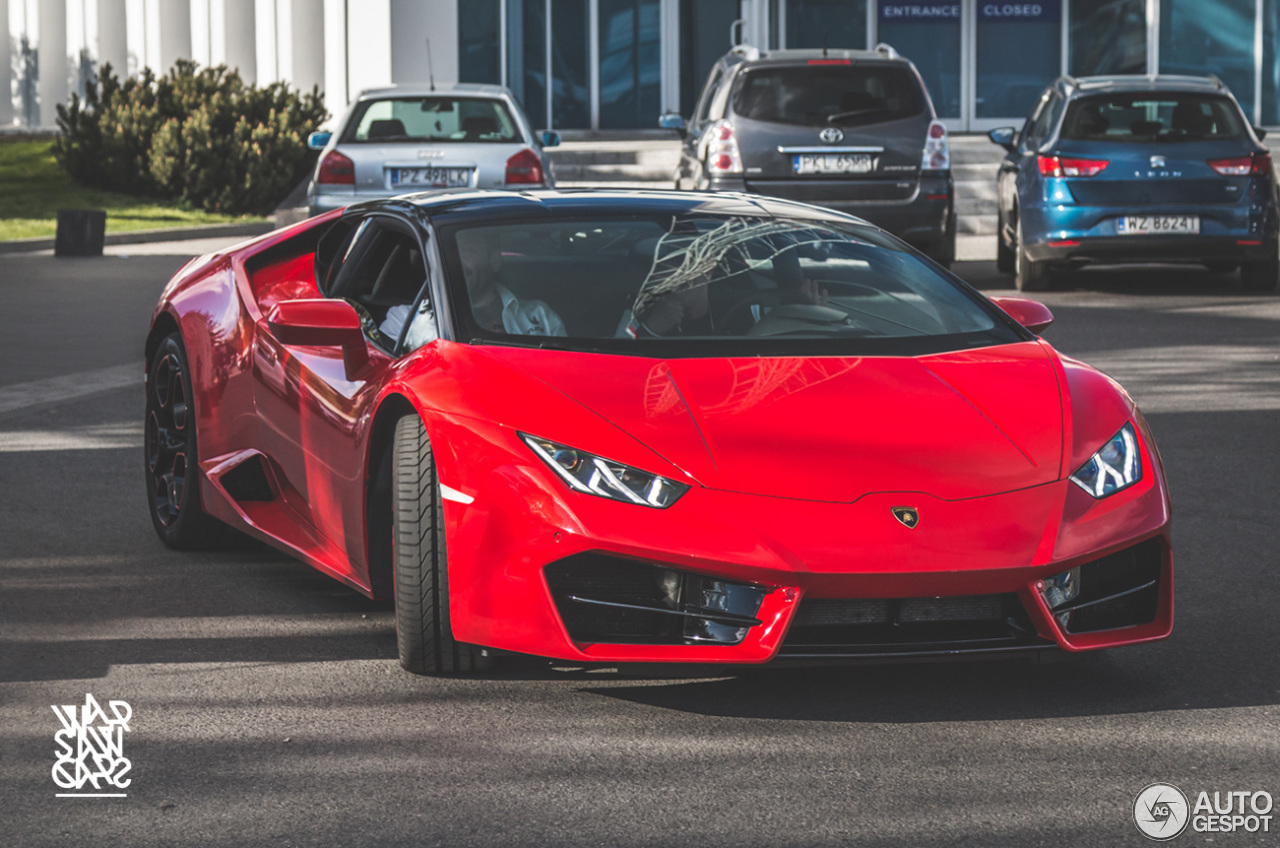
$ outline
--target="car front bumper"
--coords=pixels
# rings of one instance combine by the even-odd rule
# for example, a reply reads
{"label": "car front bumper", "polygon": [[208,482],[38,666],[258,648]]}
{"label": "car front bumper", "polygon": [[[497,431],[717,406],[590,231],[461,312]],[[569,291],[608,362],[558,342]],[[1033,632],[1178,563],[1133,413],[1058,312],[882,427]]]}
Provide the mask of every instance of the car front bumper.
{"label": "car front bumper", "polygon": [[[1067,480],[1013,492],[950,502],[916,492],[870,493],[851,503],[811,502],[694,487],[668,509],[650,509],[569,491],[506,427],[435,417],[432,440],[457,445],[466,465],[442,458],[440,480],[473,500],[445,502],[453,635],[462,641],[498,649],[585,663],[653,662],[762,663],[777,659],[833,659],[848,661],[1052,650],[1080,651],[1164,639],[1172,628],[1173,584],[1169,505],[1161,470],[1143,428],[1143,481],[1104,500],[1095,500]],[[730,602],[724,612],[745,616],[733,593],[756,591],[759,608],[747,607],[740,640],[705,638],[708,602],[669,604],[676,613],[639,613],[632,607],[656,604],[652,597],[627,600],[636,567],[653,569],[659,583],[671,574]],[[1080,597],[1105,611],[1107,591],[1142,600],[1139,610],[1074,628],[1046,598],[1045,581],[1089,563]],[[901,505],[918,509],[919,523],[910,529],[892,515]],[[629,621],[623,636],[600,636],[612,621]],[[585,604],[604,615],[584,620],[575,612]]]}

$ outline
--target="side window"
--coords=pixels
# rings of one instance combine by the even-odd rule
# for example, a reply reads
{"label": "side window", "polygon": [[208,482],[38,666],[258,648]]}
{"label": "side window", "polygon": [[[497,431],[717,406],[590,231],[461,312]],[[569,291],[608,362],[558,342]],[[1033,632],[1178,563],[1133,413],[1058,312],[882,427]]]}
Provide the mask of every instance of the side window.
{"label": "side window", "polygon": [[1023,132],[1022,147],[1028,150],[1037,148],[1044,141],[1051,126],[1055,110],[1054,105],[1058,97],[1057,92],[1049,91],[1044,94],[1029,119]]}
{"label": "side window", "polygon": [[698,101],[692,120],[693,127],[699,127],[707,121],[713,97],[724,75],[724,68],[718,64],[712,71]]}
{"label": "side window", "polygon": [[321,293],[327,295],[346,256],[355,242],[355,233],[368,225],[368,220],[352,217],[336,220],[321,237],[317,245],[314,258],[314,267],[316,286]]}
{"label": "side window", "polygon": [[406,227],[389,220],[374,221],[370,218],[356,233],[329,296],[344,299],[355,307],[365,331],[370,340],[388,352],[395,352],[404,338],[406,347],[413,349],[435,337],[435,322],[425,290],[426,266],[417,240]]}

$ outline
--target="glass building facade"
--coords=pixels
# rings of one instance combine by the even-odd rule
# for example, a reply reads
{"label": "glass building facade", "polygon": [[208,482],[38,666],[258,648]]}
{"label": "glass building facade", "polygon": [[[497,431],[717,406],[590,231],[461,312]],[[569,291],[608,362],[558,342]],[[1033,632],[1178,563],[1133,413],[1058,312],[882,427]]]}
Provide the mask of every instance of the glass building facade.
{"label": "glass building facade", "polygon": [[712,64],[736,43],[768,48],[866,48],[888,43],[917,65],[939,114],[956,131],[981,131],[1023,119],[1041,90],[1058,76],[1139,73],[1215,74],[1230,88],[1255,124],[1280,125],[1280,0],[1036,0],[1028,2],[885,0],[458,0],[458,67],[462,82],[503,82],[514,90],[538,128],[626,130],[656,128],[658,114],[669,109],[689,114]]}

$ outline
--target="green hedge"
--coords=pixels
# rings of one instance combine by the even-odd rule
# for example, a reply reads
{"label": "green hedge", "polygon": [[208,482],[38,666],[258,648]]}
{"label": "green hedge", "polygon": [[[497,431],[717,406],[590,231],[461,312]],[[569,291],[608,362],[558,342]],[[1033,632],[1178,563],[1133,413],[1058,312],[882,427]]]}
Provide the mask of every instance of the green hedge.
{"label": "green hedge", "polygon": [[176,200],[194,208],[226,214],[269,214],[312,168],[316,155],[306,147],[306,136],[328,117],[318,90],[303,94],[281,83],[260,87],[244,84],[238,73],[223,66],[201,69],[188,60],[179,60],[169,72],[158,78],[148,69],[121,82],[106,63],[96,79],[88,84],[84,100],[74,94],[68,104],[58,106],[59,136],[53,153],[74,180],[84,185],[136,195]]}

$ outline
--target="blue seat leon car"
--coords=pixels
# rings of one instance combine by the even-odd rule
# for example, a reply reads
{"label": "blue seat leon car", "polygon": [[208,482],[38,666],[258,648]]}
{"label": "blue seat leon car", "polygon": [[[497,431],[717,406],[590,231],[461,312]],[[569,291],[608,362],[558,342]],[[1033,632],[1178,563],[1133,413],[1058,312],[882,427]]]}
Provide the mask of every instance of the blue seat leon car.
{"label": "blue seat leon car", "polygon": [[1239,268],[1244,289],[1261,292],[1275,288],[1280,267],[1276,181],[1263,129],[1252,127],[1229,90],[1215,77],[1160,76],[1062,77],[1042,94],[1021,130],[1009,127],[990,131],[989,137],[1008,151],[998,173],[998,264],[1002,272],[1015,273],[1018,290],[1049,289],[1056,273],[1092,264],[1175,262],[1202,264],[1222,273]]}

